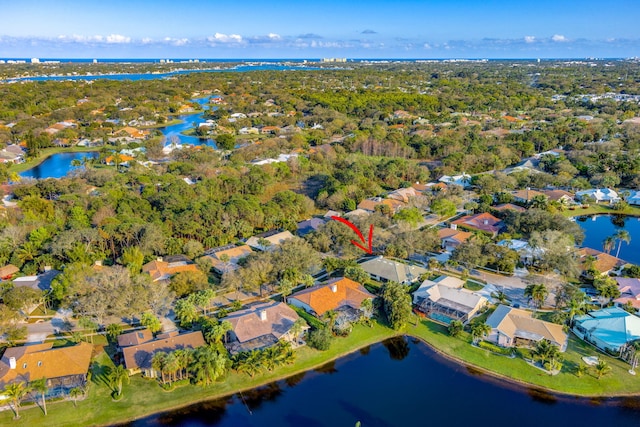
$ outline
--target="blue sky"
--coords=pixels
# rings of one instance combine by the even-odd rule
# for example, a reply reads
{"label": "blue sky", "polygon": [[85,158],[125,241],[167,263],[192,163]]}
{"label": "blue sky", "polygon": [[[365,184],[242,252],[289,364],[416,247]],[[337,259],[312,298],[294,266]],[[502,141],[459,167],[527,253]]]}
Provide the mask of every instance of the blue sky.
{"label": "blue sky", "polygon": [[640,56],[640,0],[582,1],[556,0],[522,1],[484,0],[387,0],[269,1],[223,1],[214,0],[176,1],[158,0],[152,1],[0,0],[0,57],[85,58],[309,58],[336,57],[359,58],[545,58],[568,57],[621,57]]}

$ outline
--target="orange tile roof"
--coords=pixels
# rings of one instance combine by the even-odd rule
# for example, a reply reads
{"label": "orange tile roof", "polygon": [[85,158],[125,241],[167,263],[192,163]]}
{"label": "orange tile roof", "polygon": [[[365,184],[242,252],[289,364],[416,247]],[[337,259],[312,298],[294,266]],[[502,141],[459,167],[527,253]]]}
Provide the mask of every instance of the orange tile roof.
{"label": "orange tile roof", "polygon": [[126,347],[130,346],[137,345],[153,340],[153,335],[149,329],[143,329],[119,335],[117,338],[119,348]]}
{"label": "orange tile roof", "polygon": [[580,248],[577,253],[582,269],[584,270],[586,266],[588,257],[591,256],[595,258],[593,265],[593,267],[603,274],[612,270],[625,264],[624,261],[611,255],[605,253],[591,248]]}
{"label": "orange tile roof", "polygon": [[0,278],[4,279],[9,278],[18,272],[19,272],[19,268],[11,264],[5,266],[0,268]]}
{"label": "orange tile roof", "polygon": [[173,275],[185,271],[199,271],[196,265],[183,262],[169,263],[163,261],[155,260],[146,264],[142,267],[142,271],[148,273],[152,278],[155,281],[168,278]]}
{"label": "orange tile roof", "polygon": [[325,284],[316,286],[310,288],[296,293],[289,297],[289,299],[295,299],[311,307],[319,317],[328,311],[333,310],[346,305],[358,309],[365,299],[376,297],[370,293],[359,283],[345,277],[332,280]]}
{"label": "orange tile roof", "polygon": [[130,370],[145,369],[150,369],[153,355],[157,352],[171,352],[180,349],[190,348],[193,349],[206,345],[201,331],[197,331],[173,336],[165,335],[154,340],[138,345],[123,348],[124,361],[126,368]]}
{"label": "orange tile roof", "polygon": [[467,241],[473,234],[465,231],[455,230],[448,228],[445,228],[438,230],[437,235],[440,240],[448,239],[452,239],[457,241],[461,243]]}
{"label": "orange tile roof", "polygon": [[[30,382],[42,378],[50,379],[74,375],[85,375],[88,371],[93,349],[93,345],[83,342],[77,345],[68,347],[52,348],[53,342],[41,344],[8,348],[0,361],[0,389],[8,384],[17,381]],[[10,369],[10,360],[14,356],[16,363],[16,369]]]}
{"label": "orange tile roof", "polygon": [[465,216],[457,220],[453,221],[453,223],[459,226],[468,228],[487,232],[495,234],[501,229],[502,225],[501,220],[490,214],[485,212],[485,213],[478,214],[469,216]]}

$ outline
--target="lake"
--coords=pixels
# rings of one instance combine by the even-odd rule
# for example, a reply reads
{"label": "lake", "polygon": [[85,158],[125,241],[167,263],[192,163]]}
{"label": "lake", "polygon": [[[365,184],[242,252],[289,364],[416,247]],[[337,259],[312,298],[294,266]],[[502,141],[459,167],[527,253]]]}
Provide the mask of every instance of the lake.
{"label": "lake", "polygon": [[407,338],[396,338],[371,346],[312,371],[250,391],[227,398],[201,403],[179,410],[152,416],[127,424],[132,427],[150,426],[227,427],[303,426],[308,427],[353,427],[358,420],[363,427],[412,426],[502,426],[537,427],[541,425],[638,426],[640,418],[640,397],[602,400],[561,397],[522,387],[512,386],[473,371],[443,358],[419,341]]}
{"label": "lake", "polygon": [[[619,257],[624,260],[634,264],[640,265],[640,218],[621,215],[597,215],[588,217],[577,217],[576,221],[585,232],[585,239],[582,245],[588,247],[599,250],[603,250],[603,242],[606,238],[615,234],[618,230],[625,229],[629,232],[631,239],[630,244],[623,242],[620,249]],[[615,256],[618,248],[618,244],[610,254]]]}
{"label": "lake", "polygon": [[57,153],[50,156],[38,165],[19,174],[23,178],[35,178],[39,179],[44,178],[60,178],[66,176],[69,171],[76,169],[71,164],[73,160],[81,160],[86,157],[89,158],[97,158],[100,154],[96,152],[66,152],[64,153]]}

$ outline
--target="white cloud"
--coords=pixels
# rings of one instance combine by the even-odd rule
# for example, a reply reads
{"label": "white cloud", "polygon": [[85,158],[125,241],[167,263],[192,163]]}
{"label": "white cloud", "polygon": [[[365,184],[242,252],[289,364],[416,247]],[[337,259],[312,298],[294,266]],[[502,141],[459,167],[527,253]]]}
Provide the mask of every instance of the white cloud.
{"label": "white cloud", "polygon": [[131,42],[131,38],[129,37],[117,34],[112,34],[107,36],[106,37],[106,43],[111,44],[126,44]]}
{"label": "white cloud", "polygon": [[269,33],[268,36],[269,39],[274,40],[281,40],[282,38],[279,34],[273,33]]}
{"label": "white cloud", "polygon": [[207,38],[210,42],[227,43],[242,43],[243,41],[243,37],[239,35],[235,34],[226,35],[226,34],[219,33],[215,33],[215,35]]}
{"label": "white cloud", "polygon": [[566,42],[569,40],[563,35],[556,34],[551,37],[551,39],[552,41],[557,42]]}
{"label": "white cloud", "polygon": [[535,36],[525,36],[524,39],[525,42],[528,43],[534,43],[536,40]]}
{"label": "white cloud", "polygon": [[423,48],[428,50],[433,48],[432,47],[429,43],[424,43],[423,46]]}
{"label": "white cloud", "polygon": [[153,43],[153,39],[152,38],[144,37],[146,38],[142,38],[141,41],[142,44],[148,44]]}
{"label": "white cloud", "polygon": [[177,38],[165,37],[164,40],[165,43],[175,46],[184,46],[186,45],[191,41],[187,38]]}

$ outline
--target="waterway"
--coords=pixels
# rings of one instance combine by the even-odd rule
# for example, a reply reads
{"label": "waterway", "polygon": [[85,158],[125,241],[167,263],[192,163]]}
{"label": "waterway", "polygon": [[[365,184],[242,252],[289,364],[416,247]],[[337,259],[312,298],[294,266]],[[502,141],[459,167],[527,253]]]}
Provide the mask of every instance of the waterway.
{"label": "waterway", "polygon": [[23,178],[34,178],[38,179],[51,178],[60,178],[65,176],[76,168],[71,164],[73,160],[78,160],[82,161],[85,158],[97,158],[99,154],[96,152],[66,152],[62,153],[57,153],[50,156],[41,163],[19,174]]}
{"label": "waterway", "polygon": [[[582,245],[588,247],[599,250],[603,250],[603,243],[606,238],[612,236],[620,230],[626,230],[629,234],[631,239],[629,244],[622,242],[620,248],[619,257],[628,262],[635,264],[640,265],[640,218],[622,215],[597,215],[595,216],[576,217],[576,221],[585,232],[585,239]],[[612,250],[611,254],[615,256],[620,242],[616,242],[616,247]]]}
{"label": "waterway", "polygon": [[131,427],[154,426],[167,426],[264,427],[269,426],[290,427],[353,427],[359,420],[363,427],[411,426],[501,426],[538,427],[542,425],[637,426],[640,419],[640,398],[606,399],[590,399],[562,397],[531,389],[509,385],[442,358],[421,342],[407,338],[397,338],[371,346],[317,369],[251,391],[225,398],[197,404],[180,410],[154,415],[126,425]]}

